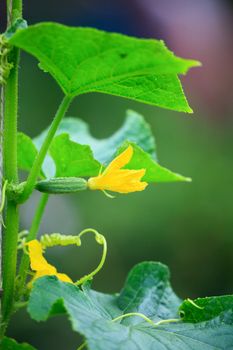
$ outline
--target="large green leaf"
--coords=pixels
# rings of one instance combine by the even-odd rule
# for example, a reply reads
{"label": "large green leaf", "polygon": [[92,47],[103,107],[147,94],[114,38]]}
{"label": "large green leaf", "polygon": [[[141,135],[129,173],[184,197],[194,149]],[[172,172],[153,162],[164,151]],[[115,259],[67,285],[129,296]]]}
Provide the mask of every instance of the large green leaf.
{"label": "large green leaf", "polygon": [[126,148],[127,148],[129,144],[133,147],[134,151],[133,156],[131,160],[124,168],[131,169],[143,169],[141,168],[147,169],[143,180],[149,183],[170,182],[184,181],[189,182],[191,181],[191,178],[182,176],[182,175],[175,173],[160,165],[147,153],[142,149],[134,143],[130,142],[125,142],[118,150],[118,154],[122,152]]}
{"label": "large green leaf", "polygon": [[167,49],[162,41],[134,38],[119,34],[110,33],[90,28],[74,28],[55,23],[40,23],[18,31],[9,39],[10,43],[24,50],[33,55],[40,61],[40,65],[45,71],[50,73],[67,95],[74,96],[90,92],[99,92],[116,95],[167,108],[188,112],[192,111],[186,100],[176,74],[185,73],[191,67],[199,65],[198,61],[180,59]]}
{"label": "large green leaf", "polygon": [[[219,298],[214,299],[212,317],[208,317],[209,321],[195,323],[185,322],[180,318],[179,321],[155,326],[147,322],[139,316],[132,316],[113,322],[114,318],[130,312],[136,312],[141,313],[148,317],[154,322],[176,318],[179,318],[178,313],[180,301],[170,287],[168,269],[160,263],[146,262],[138,265],[131,271],[123,289],[120,294],[106,295],[86,288],[82,290],[71,284],[58,281],[55,277],[44,277],[37,280],[34,284],[29,301],[28,310],[32,318],[38,321],[44,321],[51,316],[65,311],[71,321],[73,330],[79,332],[85,337],[88,350],[143,350],[148,349],[155,350],[231,350],[233,345],[233,321],[232,317],[233,297],[227,308],[221,310],[218,308]],[[193,307],[190,301],[186,308]],[[203,313],[203,309],[196,309]]]}
{"label": "large green leaf", "polygon": [[169,74],[165,75],[154,75],[133,77],[129,79],[124,79],[120,81],[116,84],[109,85],[102,90],[102,92],[118,96],[118,95],[137,101],[158,106],[160,107],[178,111],[183,112],[192,113],[193,111],[189,106],[181,85],[179,78],[174,74],[170,75]]}
{"label": "large green leaf", "polygon": [[6,337],[4,337],[0,342],[0,350],[36,350],[35,348],[28,344],[24,343],[18,343],[13,339]]}

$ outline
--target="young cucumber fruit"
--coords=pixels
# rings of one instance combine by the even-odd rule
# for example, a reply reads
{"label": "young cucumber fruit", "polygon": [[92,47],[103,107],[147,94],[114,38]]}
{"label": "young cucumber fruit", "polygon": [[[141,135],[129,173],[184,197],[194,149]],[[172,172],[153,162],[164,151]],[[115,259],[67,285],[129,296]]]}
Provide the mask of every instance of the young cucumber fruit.
{"label": "young cucumber fruit", "polygon": [[53,194],[57,194],[72,193],[85,190],[87,189],[87,182],[85,179],[76,177],[58,177],[56,178],[52,178],[40,181],[36,184],[36,189],[41,192]]}

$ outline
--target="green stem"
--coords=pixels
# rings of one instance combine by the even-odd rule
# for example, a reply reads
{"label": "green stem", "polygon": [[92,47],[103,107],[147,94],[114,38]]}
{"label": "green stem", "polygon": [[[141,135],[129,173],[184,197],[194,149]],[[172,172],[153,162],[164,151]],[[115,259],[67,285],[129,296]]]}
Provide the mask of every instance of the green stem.
{"label": "green stem", "polygon": [[[4,178],[10,183],[18,183],[17,158],[17,127],[18,105],[18,74],[19,50],[13,47],[8,56],[8,61],[13,64],[13,68],[11,70],[4,91],[4,124],[3,147],[4,169]],[[14,299],[15,282],[17,255],[17,240],[19,221],[19,216],[17,204],[13,201],[7,199],[6,214],[6,228],[3,239],[2,268],[3,288],[2,309],[1,321],[4,325],[1,330],[3,334],[9,320],[13,305]],[[8,27],[12,21],[22,16],[22,0],[7,2],[8,10]]]}
{"label": "green stem", "polygon": [[38,177],[41,170],[42,165],[53,138],[61,121],[69,107],[70,104],[72,100],[72,98],[68,96],[65,96],[62,101],[58,109],[47,135],[37,156],[32,167],[30,172],[23,192],[19,199],[19,203],[22,203],[26,201],[30,196],[33,191],[34,188]]}
{"label": "green stem", "polygon": [[[49,195],[47,194],[42,194],[34,217],[32,223],[29,233],[27,236],[27,241],[29,241],[35,239],[37,235],[40,225],[41,221],[46,205],[48,201]],[[17,295],[17,299],[19,299],[21,295],[26,281],[29,265],[29,258],[27,254],[23,253],[19,269],[19,275]]]}
{"label": "green stem", "polygon": [[14,299],[15,280],[16,272],[17,253],[18,227],[19,217],[18,208],[13,201],[8,201],[7,205],[6,222],[6,229],[4,234],[3,245],[3,288],[2,311],[2,320],[3,324],[7,324],[9,320],[12,310]]}
{"label": "green stem", "polygon": [[3,153],[4,161],[4,176],[8,183],[12,182],[16,183],[18,182],[17,163],[17,125],[18,103],[18,71],[19,53],[18,49],[13,49],[10,54],[14,62],[14,66],[10,72],[5,89],[5,95],[4,118],[4,132],[3,143],[4,155]]}
{"label": "green stem", "polygon": [[8,26],[12,25],[13,22],[17,19],[22,17],[22,0],[7,0],[7,18]]}

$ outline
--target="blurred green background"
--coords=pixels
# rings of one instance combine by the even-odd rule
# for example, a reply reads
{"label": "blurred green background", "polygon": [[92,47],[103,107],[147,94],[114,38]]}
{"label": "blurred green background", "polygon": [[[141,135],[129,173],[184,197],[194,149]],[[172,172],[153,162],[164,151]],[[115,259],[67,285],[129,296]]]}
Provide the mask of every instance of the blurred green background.
{"label": "blurred green background", "polygon": [[[100,138],[108,136],[121,126],[127,109],[132,109],[142,114],[151,125],[155,135],[160,163],[172,170],[193,178],[193,183],[162,184],[148,187],[147,191],[124,196],[119,195],[112,201],[99,192],[82,193],[75,195],[51,197],[41,228],[41,233],[49,232],[76,233],[87,227],[94,227],[106,236],[108,243],[108,254],[105,266],[95,279],[93,285],[95,289],[112,293],[120,290],[128,272],[134,264],[144,260],[161,261],[170,267],[173,287],[180,297],[192,297],[233,293],[233,172],[232,149],[233,113],[232,26],[233,7],[230,1],[204,0],[169,0],[161,1],[145,0],[115,1],[94,0],[39,1],[26,0],[24,7],[25,17],[30,24],[40,21],[52,20],[72,25],[94,26],[98,28],[143,37],[163,38],[177,55],[202,60],[203,68],[195,69],[183,79],[184,87],[191,105],[195,112],[192,116],[164,110],[123,99],[99,94],[91,94],[78,97],[71,106],[68,115],[82,118],[89,123],[93,135]],[[49,125],[63,94],[50,77],[39,70],[37,61],[23,53],[20,68],[20,104],[19,129],[34,137]],[[40,350],[75,350],[80,341],[76,334],[72,334],[70,325],[65,317],[58,317],[44,324],[39,324],[30,320],[23,310],[15,316],[8,333],[19,341],[28,341]],[[82,248],[53,248],[47,256],[58,268],[74,277],[78,277],[94,268],[99,260],[101,251],[92,238],[86,237]],[[35,194],[29,203],[22,208],[21,228],[28,228],[39,196]]]}

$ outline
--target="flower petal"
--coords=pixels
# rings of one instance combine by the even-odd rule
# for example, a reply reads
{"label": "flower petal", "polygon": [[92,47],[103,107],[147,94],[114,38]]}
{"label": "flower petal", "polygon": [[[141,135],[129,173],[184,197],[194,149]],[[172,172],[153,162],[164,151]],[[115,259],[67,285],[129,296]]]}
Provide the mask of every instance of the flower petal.
{"label": "flower petal", "polygon": [[56,276],[58,279],[64,282],[68,282],[73,283],[73,281],[69,278],[70,277],[65,274],[61,273],[57,273]]}
{"label": "flower petal", "polygon": [[108,166],[103,173],[103,175],[116,170],[120,169],[127,164],[128,164],[132,157],[133,153],[133,147],[130,145],[128,148],[115,158],[112,161]]}
{"label": "flower petal", "polygon": [[133,170],[127,169],[120,169],[125,165],[131,160],[133,153],[133,147],[129,146],[126,150],[113,160],[105,170],[103,173],[98,176],[90,178],[88,181],[88,187],[92,190],[107,190],[120,193],[127,193],[144,190],[148,184],[145,182],[141,182],[141,180],[145,174],[146,169]]}
{"label": "flower petal", "polygon": [[33,282],[38,278],[48,275],[48,276],[53,275],[57,277],[61,281],[73,283],[71,279],[65,274],[61,273],[58,273],[56,268],[47,262],[43,255],[43,251],[41,243],[37,240],[33,240],[27,243],[29,249],[30,265],[32,270],[36,272],[32,280],[29,284],[29,288]]}
{"label": "flower petal", "polygon": [[47,270],[51,268],[52,267],[43,256],[43,250],[41,245],[39,241],[37,240],[33,240],[27,243],[29,249],[30,263],[31,269],[35,271],[42,270]]}

